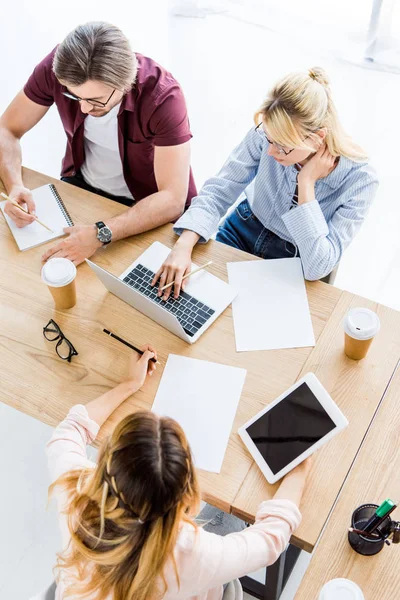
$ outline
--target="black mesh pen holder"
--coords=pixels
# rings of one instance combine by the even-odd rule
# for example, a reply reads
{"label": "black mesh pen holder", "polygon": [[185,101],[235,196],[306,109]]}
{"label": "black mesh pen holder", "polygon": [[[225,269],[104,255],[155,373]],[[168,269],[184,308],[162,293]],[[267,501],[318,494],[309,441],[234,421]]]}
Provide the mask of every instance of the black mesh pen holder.
{"label": "black mesh pen holder", "polygon": [[[367,556],[375,555],[381,551],[387,538],[391,534],[392,524],[391,516],[387,516],[372,535],[364,535],[348,531],[348,541],[353,549],[360,554]],[[378,505],[374,504],[365,504],[360,506],[353,512],[351,522],[351,527],[362,531],[367,523],[374,515]]]}

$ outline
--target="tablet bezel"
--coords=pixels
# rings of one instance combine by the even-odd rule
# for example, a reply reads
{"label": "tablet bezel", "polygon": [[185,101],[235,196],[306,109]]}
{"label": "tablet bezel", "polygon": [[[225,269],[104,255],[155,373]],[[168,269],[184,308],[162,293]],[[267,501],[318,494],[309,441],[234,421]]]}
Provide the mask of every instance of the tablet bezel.
{"label": "tablet bezel", "polygon": [[[238,429],[238,433],[240,437],[269,483],[275,483],[320,448],[337,434],[348,426],[348,421],[339,408],[314,374],[310,372],[304,376],[277,398]],[[278,472],[274,474],[247,432],[247,428],[289,395],[303,383],[307,384],[312,392],[323,407],[326,412],[335,424],[334,428],[309,448]]]}

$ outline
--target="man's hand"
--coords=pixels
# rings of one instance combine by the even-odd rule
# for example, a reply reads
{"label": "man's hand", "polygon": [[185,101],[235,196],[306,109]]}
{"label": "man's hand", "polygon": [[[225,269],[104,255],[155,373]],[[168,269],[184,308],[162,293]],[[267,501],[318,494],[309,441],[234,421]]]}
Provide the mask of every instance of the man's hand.
{"label": "man's hand", "polygon": [[87,258],[91,257],[95,252],[99,248],[103,245],[96,237],[96,228],[93,226],[76,226],[64,228],[64,232],[68,234],[68,237],[49,249],[42,257],[42,261],[45,262],[50,258],[62,257],[71,260],[76,266],[80,264]]}
{"label": "man's hand", "polygon": [[10,217],[17,227],[21,228],[35,221],[34,215],[35,213],[35,204],[33,200],[31,191],[23,186],[15,186],[9,190],[9,197],[20,205],[28,210],[30,214],[28,214],[14,206],[11,202],[6,202],[4,209],[5,213]]}
{"label": "man's hand", "polygon": [[334,156],[331,155],[325,143],[321,143],[320,147],[313,157],[307,162],[301,170],[298,177],[299,183],[307,181],[309,183],[315,184],[316,181],[325,177],[334,169],[336,160]]}

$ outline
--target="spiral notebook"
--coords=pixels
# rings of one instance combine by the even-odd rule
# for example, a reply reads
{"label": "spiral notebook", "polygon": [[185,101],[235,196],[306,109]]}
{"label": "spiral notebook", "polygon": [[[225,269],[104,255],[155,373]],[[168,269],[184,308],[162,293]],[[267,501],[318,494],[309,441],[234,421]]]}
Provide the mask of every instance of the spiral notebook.
{"label": "spiral notebook", "polygon": [[37,222],[32,223],[22,228],[18,228],[15,224],[4,212],[4,207],[6,201],[0,203],[0,208],[20,250],[23,251],[33,248],[64,235],[63,227],[73,226],[72,220],[56,188],[53,184],[48,184],[32,190],[33,199],[36,206],[36,216],[54,232],[52,233]]}

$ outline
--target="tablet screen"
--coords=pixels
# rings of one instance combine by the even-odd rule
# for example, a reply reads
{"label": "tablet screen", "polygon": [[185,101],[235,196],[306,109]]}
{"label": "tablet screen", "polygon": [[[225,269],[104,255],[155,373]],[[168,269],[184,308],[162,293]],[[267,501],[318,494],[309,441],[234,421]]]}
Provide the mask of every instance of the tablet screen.
{"label": "tablet screen", "polygon": [[335,424],[306,383],[303,383],[291,393],[247,428],[248,434],[273,473],[277,473],[314,444],[335,428]]}

